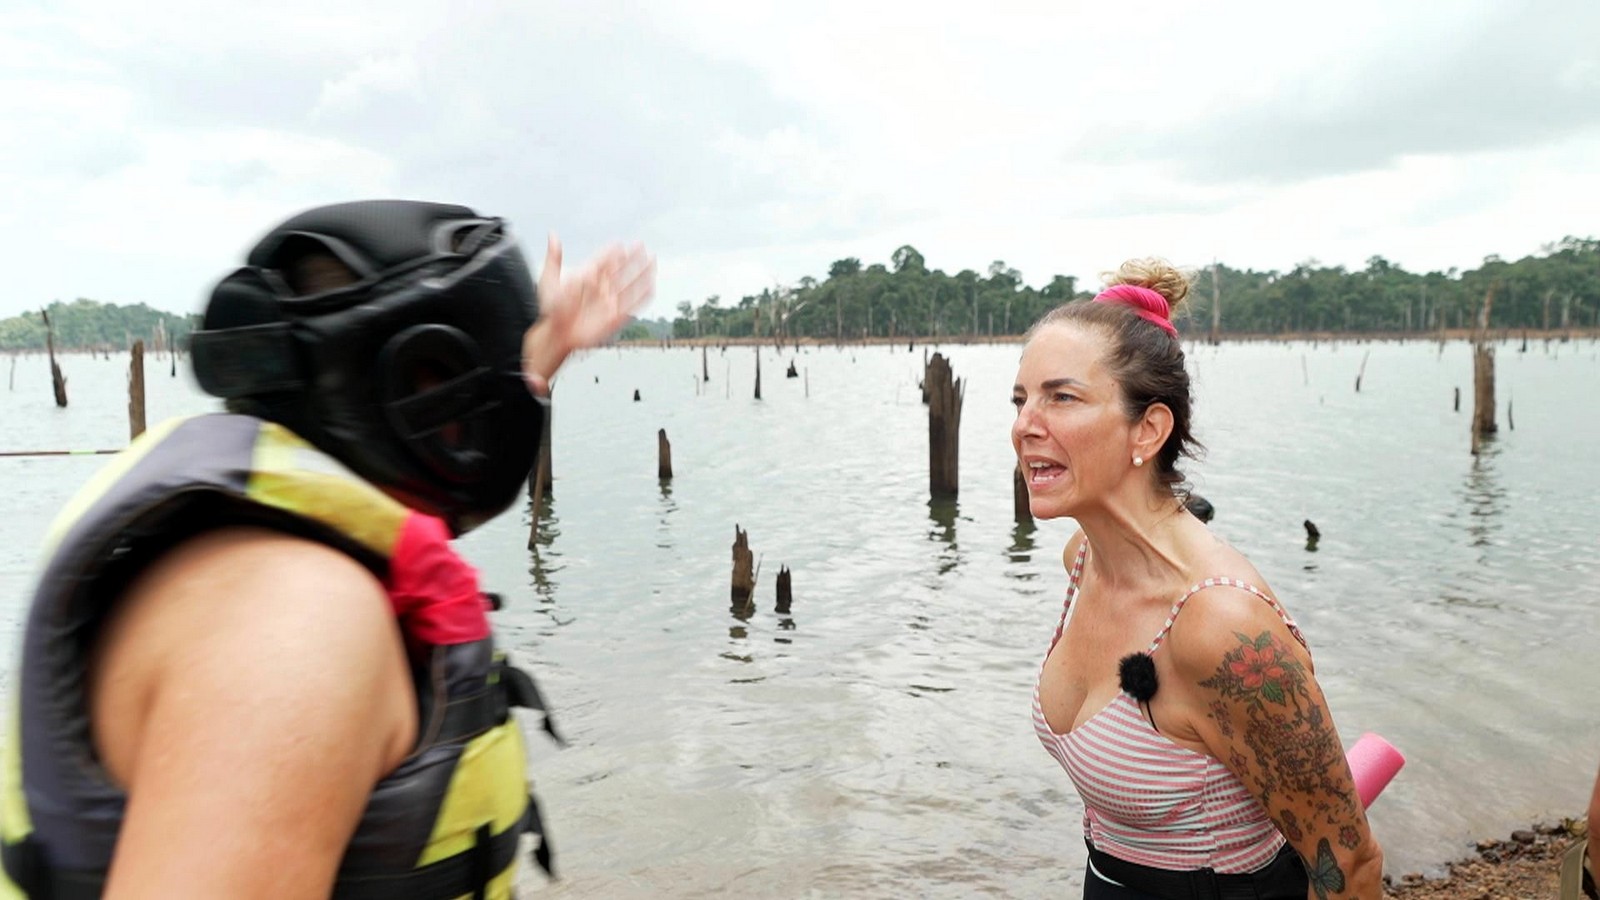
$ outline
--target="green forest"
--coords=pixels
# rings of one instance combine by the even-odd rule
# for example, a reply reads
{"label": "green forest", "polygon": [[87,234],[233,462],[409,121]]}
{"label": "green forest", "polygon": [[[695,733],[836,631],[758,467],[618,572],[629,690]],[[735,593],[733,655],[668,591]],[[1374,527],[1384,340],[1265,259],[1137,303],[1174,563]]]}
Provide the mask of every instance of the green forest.
{"label": "green forest", "polygon": [[[1222,264],[1197,271],[1191,295],[1176,315],[1179,329],[1190,334],[1208,334],[1214,305],[1220,305],[1219,335],[1275,335],[1289,333],[1406,334],[1472,327],[1487,292],[1494,291],[1489,327],[1494,330],[1600,328],[1600,239],[1567,237],[1513,263],[1491,255],[1475,269],[1415,273],[1376,255],[1359,271],[1306,260],[1288,271],[1239,269]],[[968,269],[952,274],[929,268],[922,254],[908,244],[892,252],[889,265],[864,265],[854,256],[833,262],[822,280],[804,276],[794,287],[769,288],[726,305],[715,295],[698,304],[679,302],[676,319],[634,322],[619,337],[628,340],[674,337],[857,340],[865,338],[1001,336],[1019,334],[1054,305],[1093,295],[1072,276],[1056,275],[1041,287],[1025,285],[1022,273],[998,260],[982,274]],[[194,326],[193,317],[155,310],[143,304],[124,306],[83,299],[47,306],[58,349],[125,348],[138,338],[152,347],[159,332],[181,346]],[[36,311],[0,321],[0,351],[44,350],[45,332],[43,317]]]}
{"label": "green forest", "polygon": [[[1513,263],[1491,255],[1476,269],[1415,273],[1376,255],[1358,272],[1309,260],[1287,271],[1240,270],[1221,264],[1197,272],[1191,294],[1175,317],[1182,332],[1206,334],[1211,330],[1213,304],[1220,306],[1219,335],[1272,335],[1301,332],[1348,333],[1417,333],[1472,327],[1488,290],[1494,289],[1490,329],[1546,329],[1600,326],[1600,239],[1567,237]],[[804,276],[796,286],[767,289],[726,305],[717,296],[698,304],[680,302],[672,325],[674,338],[758,337],[851,340],[870,338],[1017,335],[1050,309],[1069,300],[1093,296],[1075,277],[1056,275],[1041,287],[1025,285],[1021,272],[997,260],[983,274],[967,269],[953,275],[929,267],[922,254],[908,244],[894,251],[888,266],[847,258],[832,262],[824,280]]]}
{"label": "green forest", "polygon": [[[44,308],[53,330],[56,348],[69,350],[127,348],[136,340],[144,340],[148,349],[156,349],[157,335],[163,334],[181,348],[193,327],[192,317],[152,309],[144,304],[121,306],[84,299],[79,299],[71,303],[55,302]],[[0,320],[0,351],[41,350],[46,349],[46,330],[44,318],[38,310]]]}

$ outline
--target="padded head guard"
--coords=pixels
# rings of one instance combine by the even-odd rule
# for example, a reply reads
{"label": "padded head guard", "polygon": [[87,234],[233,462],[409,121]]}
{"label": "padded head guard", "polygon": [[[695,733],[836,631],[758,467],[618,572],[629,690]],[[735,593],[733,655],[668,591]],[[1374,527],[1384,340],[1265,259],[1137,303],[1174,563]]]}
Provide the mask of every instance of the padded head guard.
{"label": "padded head guard", "polygon": [[[544,415],[521,378],[521,341],[538,314],[535,288],[524,258],[504,222],[459,206],[409,201],[365,201],[315,208],[283,222],[250,251],[246,265],[217,284],[191,345],[196,376],[202,389],[229,402],[230,408],[279,422],[414,508],[442,517],[458,535],[504,511],[523,489],[537,454]],[[299,293],[289,287],[307,258],[333,257],[352,273],[355,281]]]}

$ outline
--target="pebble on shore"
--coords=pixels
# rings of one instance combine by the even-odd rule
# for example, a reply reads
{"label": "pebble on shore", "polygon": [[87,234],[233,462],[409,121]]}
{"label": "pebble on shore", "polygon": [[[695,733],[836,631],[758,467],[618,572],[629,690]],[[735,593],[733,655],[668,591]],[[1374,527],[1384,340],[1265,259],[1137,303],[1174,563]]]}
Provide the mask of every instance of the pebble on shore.
{"label": "pebble on shore", "polygon": [[1397,879],[1386,876],[1385,897],[1397,900],[1437,900],[1442,897],[1457,900],[1545,900],[1558,896],[1561,860],[1569,847],[1586,835],[1586,822],[1568,819],[1554,825],[1536,824],[1529,828],[1515,831],[1506,840],[1481,840],[1475,846],[1477,856],[1449,863],[1447,877],[1426,880],[1420,873],[1409,873]]}

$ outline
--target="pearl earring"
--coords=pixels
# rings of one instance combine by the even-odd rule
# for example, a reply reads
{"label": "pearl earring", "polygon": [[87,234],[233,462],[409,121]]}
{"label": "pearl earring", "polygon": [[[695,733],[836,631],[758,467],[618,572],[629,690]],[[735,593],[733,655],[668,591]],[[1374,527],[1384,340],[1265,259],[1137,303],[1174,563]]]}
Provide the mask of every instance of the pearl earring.
{"label": "pearl earring", "polygon": [[1144,462],[1144,458],[1139,455],[1135,455],[1132,460],[1134,467],[1141,467]]}

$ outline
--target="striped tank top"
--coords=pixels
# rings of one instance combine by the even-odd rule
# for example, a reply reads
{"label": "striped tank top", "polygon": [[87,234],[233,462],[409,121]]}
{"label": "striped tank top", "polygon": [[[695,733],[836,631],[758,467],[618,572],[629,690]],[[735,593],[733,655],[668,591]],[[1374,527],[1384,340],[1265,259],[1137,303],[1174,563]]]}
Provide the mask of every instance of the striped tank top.
{"label": "striped tank top", "polygon": [[[1235,774],[1214,757],[1175,744],[1152,726],[1133,697],[1121,691],[1106,706],[1068,734],[1053,733],[1043,714],[1037,679],[1031,707],[1035,731],[1047,751],[1060,762],[1077,788],[1085,806],[1084,831],[1094,847],[1128,862],[1180,872],[1205,868],[1228,874],[1253,872],[1269,863],[1286,842],[1261,806]],[[1304,637],[1278,602],[1250,584],[1223,577],[1207,579],[1193,586],[1175,601],[1161,630],[1145,651],[1151,655],[1158,649],[1187,600],[1202,589],[1223,585],[1249,592],[1272,606],[1298,641],[1305,645]],[[1068,626],[1087,554],[1087,541],[1078,553],[1071,571],[1064,610],[1051,645],[1052,650]]]}

